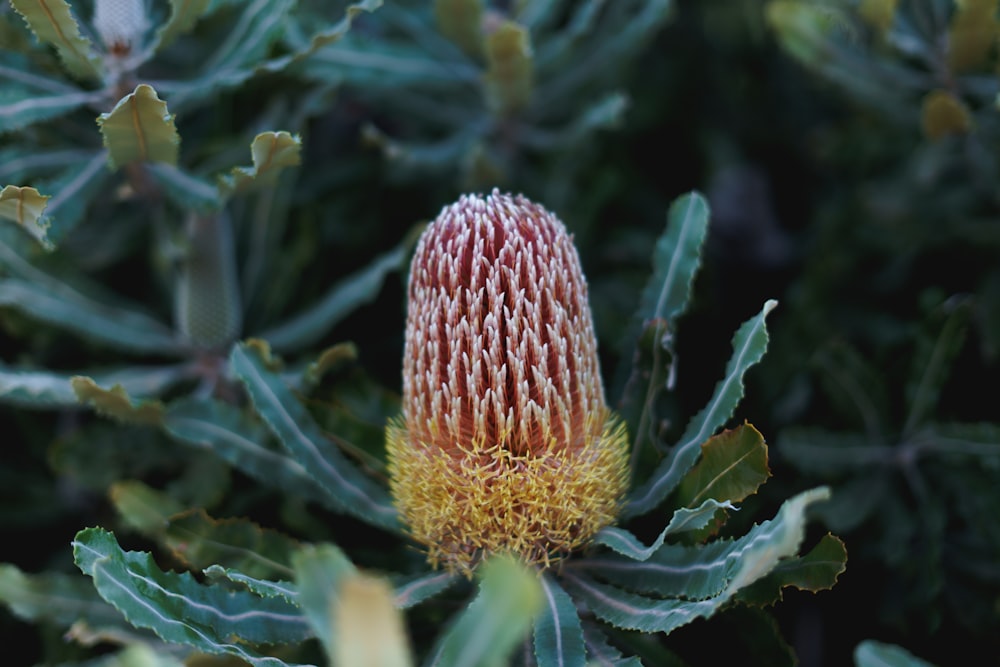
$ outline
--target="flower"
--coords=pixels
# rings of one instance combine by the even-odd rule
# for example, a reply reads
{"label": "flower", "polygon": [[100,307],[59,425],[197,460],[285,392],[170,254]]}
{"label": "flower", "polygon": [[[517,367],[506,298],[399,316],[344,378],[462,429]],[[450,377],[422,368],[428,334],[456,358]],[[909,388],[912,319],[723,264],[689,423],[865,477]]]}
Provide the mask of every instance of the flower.
{"label": "flower", "polygon": [[495,190],[487,198],[469,194],[447,208],[424,230],[411,265],[403,374],[403,414],[387,427],[387,453],[392,497],[413,538],[427,549],[430,564],[469,574],[480,559],[490,553],[511,552],[528,562],[546,565],[586,543],[617,516],[628,481],[627,436],[623,425],[606,406],[585,282],[575,248],[563,224],[542,206]]}

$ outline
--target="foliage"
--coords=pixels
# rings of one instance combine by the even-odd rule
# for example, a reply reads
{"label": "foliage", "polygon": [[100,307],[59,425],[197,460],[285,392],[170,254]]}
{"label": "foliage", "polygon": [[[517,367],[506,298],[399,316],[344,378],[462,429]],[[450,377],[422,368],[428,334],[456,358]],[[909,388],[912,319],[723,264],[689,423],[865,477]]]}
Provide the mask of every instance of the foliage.
{"label": "foliage", "polygon": [[[855,665],[944,663],[956,644],[996,654],[1000,541],[992,515],[1000,436],[991,384],[1000,355],[997,207],[997,14],[994,2],[942,0],[518,1],[249,0],[9,0],[0,7],[0,406],[7,444],[0,474],[0,632],[50,665],[413,664],[619,665],[821,664],[816,655]],[[397,414],[405,267],[422,223],[458,192],[495,186],[525,193],[568,221],[587,271],[609,402],[627,423],[632,442],[633,484],[618,524],[601,531],[589,548],[540,573],[497,557],[470,581],[430,569],[404,536],[386,491],[383,444],[385,420]]]}

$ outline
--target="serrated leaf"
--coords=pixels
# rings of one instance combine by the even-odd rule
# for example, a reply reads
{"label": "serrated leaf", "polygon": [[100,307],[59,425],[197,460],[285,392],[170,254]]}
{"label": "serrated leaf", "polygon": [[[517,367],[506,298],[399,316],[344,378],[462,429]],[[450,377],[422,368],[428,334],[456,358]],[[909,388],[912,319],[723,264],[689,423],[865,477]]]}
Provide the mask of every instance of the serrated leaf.
{"label": "serrated leaf", "polygon": [[46,206],[50,196],[40,194],[38,190],[32,187],[24,187],[8,185],[0,189],[0,218],[10,220],[16,223],[36,240],[47,250],[52,250],[54,247],[47,234],[50,223],[45,213]]}
{"label": "serrated leaf", "polygon": [[[703,547],[665,546],[647,562],[624,561],[616,568],[610,558],[587,565],[603,578],[634,588],[655,589],[667,598],[653,598],[631,593],[615,586],[603,584],[567,571],[566,578],[577,595],[597,616],[616,627],[647,632],[669,632],[696,619],[710,617],[743,589],[772,572],[782,560],[796,555],[804,537],[806,509],[814,503],[829,498],[829,489],[822,487],[798,494],[784,503],[775,518],[755,526],[744,536],[731,542],[713,542]],[[662,562],[661,554],[685,556],[688,561],[681,566]],[[710,597],[700,597],[702,591],[714,591]]]}
{"label": "serrated leaf", "polygon": [[343,38],[348,32],[357,16],[363,12],[368,13],[373,12],[382,6],[383,0],[362,0],[346,7],[344,17],[339,21],[328,28],[315,33],[309,38],[307,45],[288,55],[268,60],[260,69],[261,71],[274,72],[283,70],[294,63],[310,63],[322,48],[335,43]]}
{"label": "serrated leaf", "polygon": [[[642,293],[630,332],[626,339],[628,348],[622,358],[631,359],[635,348],[647,340],[652,346],[652,368],[647,377],[643,375],[645,370],[623,365],[618,382],[622,393],[620,405],[634,439],[632,448],[633,468],[645,444],[654,440],[650,431],[653,427],[655,398],[661,390],[673,388],[673,340],[678,320],[687,306],[695,275],[700,265],[701,250],[709,225],[709,210],[707,202],[700,193],[692,192],[675,200],[668,211],[666,228],[657,241],[652,258],[652,273]],[[632,373],[628,380],[622,375]]]}
{"label": "serrated leaf", "polygon": [[369,665],[373,667],[409,667],[413,664],[401,612],[393,605],[393,591],[387,581],[381,578],[361,573],[353,573],[345,576],[340,580],[336,599],[331,608],[331,626],[335,639],[331,665],[339,667]]}
{"label": "serrated leaf", "polygon": [[846,568],[847,556],[846,547],[840,539],[828,533],[807,554],[794,558],[782,560],[770,574],[739,592],[736,598],[746,603],[758,606],[772,605],[782,599],[782,589],[790,586],[813,593],[832,588]]}
{"label": "serrated leaf", "polygon": [[292,561],[299,602],[304,613],[315,634],[323,645],[328,655],[332,655],[335,650],[333,627],[331,615],[337,602],[340,583],[344,577],[351,576],[357,572],[354,566],[343,552],[333,544],[306,545],[292,556]]}
{"label": "serrated leaf", "polygon": [[677,489],[677,504],[690,507],[700,504],[709,499],[738,502],[755,493],[771,474],[768,465],[767,446],[761,434],[748,422],[734,429],[726,430],[710,438],[701,445],[701,459],[681,481]]}
{"label": "serrated leaf", "polygon": [[313,387],[319,384],[328,371],[337,368],[346,363],[356,361],[358,357],[357,346],[352,342],[345,342],[336,344],[324,350],[315,361],[310,362],[303,374],[303,385],[307,387]]}
{"label": "serrated leaf", "polygon": [[166,103],[159,98],[153,87],[147,84],[139,84],[134,91],[119,100],[111,112],[99,115],[97,122],[102,134],[105,146],[109,152],[109,160],[112,168],[120,168],[132,162],[162,162],[173,165],[177,163],[180,139],[175,126],[173,116],[169,113]]}
{"label": "serrated leaf", "polygon": [[778,303],[773,300],[768,300],[758,315],[744,323],[735,334],[733,340],[734,353],[727,365],[724,378],[717,384],[709,403],[688,424],[679,442],[673,447],[668,456],[639,488],[631,493],[624,511],[624,516],[633,516],[650,510],[662,501],[677,485],[694,464],[700,452],[700,445],[731,416],[743,395],[743,374],[761,359],[766,349],[768,340],[765,318]]}
{"label": "serrated leaf", "polygon": [[99,594],[122,612],[134,626],[151,629],[164,640],[190,646],[202,652],[236,656],[257,667],[285,667],[285,662],[262,654],[253,648],[252,644],[282,644],[302,641],[311,635],[301,611],[281,598],[264,598],[248,592],[200,584],[188,573],[165,572],[160,570],[149,553],[123,551],[111,533],[98,528],[88,528],[78,533],[73,543],[76,565],[92,578]]}
{"label": "serrated leaf", "polygon": [[92,43],[80,34],[79,27],[66,0],[11,0],[11,5],[22,16],[29,28],[41,42],[50,44],[55,48],[66,68],[73,75],[79,77],[99,77],[99,60],[94,52]]}
{"label": "serrated leaf", "polygon": [[156,48],[161,49],[170,43],[180,35],[190,30],[207,10],[210,0],[169,0],[170,8],[170,15],[166,22],[161,25],[157,32],[156,41]]}
{"label": "serrated leaf", "polygon": [[299,605],[299,593],[294,583],[290,581],[280,580],[266,580],[251,576],[231,568],[226,568],[220,565],[214,564],[204,569],[203,573],[209,581],[220,581],[224,580],[238,585],[242,588],[256,595],[266,598],[281,598],[297,606]]}
{"label": "serrated leaf", "polygon": [[544,603],[540,584],[537,575],[512,558],[501,556],[494,556],[479,568],[481,578],[478,595],[456,618],[438,641],[427,664],[436,667],[500,667],[507,664],[508,657],[528,633],[533,619]]}
{"label": "serrated leaf", "polygon": [[110,390],[99,387],[91,378],[84,376],[74,376],[70,381],[73,390],[80,402],[91,406],[97,413],[123,423],[127,423],[159,426],[163,421],[165,407],[161,402],[152,400],[133,401],[121,385],[115,385]]}
{"label": "serrated leaf", "polygon": [[680,533],[704,528],[714,517],[719,510],[738,509],[729,501],[720,502],[714,499],[708,499],[696,508],[678,508],[673,514],[670,521],[652,544],[647,546],[626,530],[615,527],[607,527],[598,532],[593,541],[594,544],[605,546],[620,554],[633,560],[644,561],[648,559],[662,547],[667,536]]}
{"label": "serrated leaf", "polygon": [[394,604],[401,609],[408,609],[432,597],[445,590],[459,581],[460,577],[455,574],[447,572],[433,572],[422,574],[397,582],[395,591]]}
{"label": "serrated leaf", "polygon": [[266,431],[258,424],[250,422],[240,410],[223,402],[207,399],[183,399],[171,403],[164,417],[163,425],[168,434],[186,444],[210,451],[246,474],[264,484],[278,488],[287,493],[312,500],[330,509],[339,510],[342,506],[327,494],[301,464],[283,452],[269,448],[263,444],[268,438]]}
{"label": "serrated leaf", "polygon": [[316,480],[331,499],[341,504],[340,510],[384,528],[397,531],[399,526],[396,512],[386,491],[349,462],[323,434],[309,413],[279,377],[267,368],[266,359],[269,355],[266,344],[261,341],[253,341],[235,346],[230,356],[231,369],[243,382],[256,408],[286,448]]}
{"label": "serrated leaf", "polygon": [[252,187],[273,184],[279,173],[284,169],[300,164],[301,138],[284,131],[278,132],[265,132],[257,135],[251,145],[252,167],[238,167],[233,169],[231,174],[219,177],[219,190],[224,198],[235,193],[244,192]]}
{"label": "serrated leaf", "polygon": [[250,577],[265,579],[290,579],[293,573],[291,566],[291,556],[300,545],[297,541],[279,532],[264,528],[246,519],[235,518],[213,519],[201,508],[170,516],[163,534],[163,542],[181,561],[196,569],[203,569],[213,564],[218,564],[238,571]]}
{"label": "serrated leaf", "polygon": [[538,667],[555,667],[582,666],[586,664],[586,652],[582,626],[573,601],[552,576],[545,574],[540,579],[543,602],[541,610],[534,620],[533,633],[534,651]]}
{"label": "serrated leaf", "polygon": [[865,640],[858,644],[854,652],[854,667],[934,667],[933,664],[918,658],[900,646],[872,640]]}
{"label": "serrated leaf", "polygon": [[[50,408],[75,406],[80,403],[72,388],[70,380],[75,374],[13,368],[0,366],[0,401],[12,403],[24,407]],[[179,366],[162,367],[132,367],[94,372],[90,375],[96,384],[103,386],[120,384],[127,393],[147,396],[156,395],[180,380],[186,372],[186,368]]]}
{"label": "serrated leaf", "polygon": [[589,660],[587,667],[644,667],[643,662],[637,657],[625,657],[621,651],[610,643],[602,628],[598,627],[595,622],[583,622],[584,639]]}
{"label": "serrated leaf", "polygon": [[93,624],[117,624],[121,622],[121,614],[100,597],[86,578],[51,572],[39,574],[27,574],[12,564],[0,564],[0,602],[7,606],[14,615],[26,621],[37,622],[45,621],[66,627],[84,617]]}
{"label": "serrated leaf", "polygon": [[[294,4],[294,0],[251,0],[246,2],[232,3],[238,13],[227,18],[230,27],[226,39],[205,59],[201,70],[197,75],[178,80],[157,82],[157,88],[169,98],[174,109],[178,110],[217,93],[221,90],[239,85],[254,75],[258,65],[287,27],[288,15]],[[215,8],[209,7],[205,13],[212,13]]]}
{"label": "serrated leaf", "polygon": [[257,337],[266,340],[274,350],[279,351],[302,348],[321,339],[342,319],[359,307],[376,299],[386,276],[390,273],[401,268],[409,255],[412,239],[409,237],[394,249],[376,258],[366,267],[336,283],[309,309],[290,318],[278,326],[260,333]]}

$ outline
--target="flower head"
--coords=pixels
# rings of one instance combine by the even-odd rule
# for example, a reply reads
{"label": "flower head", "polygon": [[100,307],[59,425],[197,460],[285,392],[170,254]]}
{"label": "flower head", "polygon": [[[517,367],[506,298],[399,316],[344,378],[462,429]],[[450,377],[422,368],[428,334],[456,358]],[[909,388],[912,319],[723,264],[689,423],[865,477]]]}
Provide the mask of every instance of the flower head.
{"label": "flower head", "polygon": [[598,530],[614,521],[627,485],[627,439],[624,428],[606,406],[586,286],[576,251],[563,224],[551,213],[521,196],[513,197],[494,191],[489,197],[465,196],[444,210],[422,235],[411,263],[403,376],[403,415],[387,428],[387,453],[394,500],[413,537],[425,547],[432,564],[468,572],[482,555],[511,551],[527,561],[545,564],[587,543]]}

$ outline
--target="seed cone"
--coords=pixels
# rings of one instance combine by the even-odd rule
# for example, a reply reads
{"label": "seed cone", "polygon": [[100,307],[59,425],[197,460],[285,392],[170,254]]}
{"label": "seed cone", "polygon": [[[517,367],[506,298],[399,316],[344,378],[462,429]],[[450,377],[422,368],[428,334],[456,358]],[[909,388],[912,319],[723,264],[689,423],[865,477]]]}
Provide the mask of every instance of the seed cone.
{"label": "seed cone", "polygon": [[413,537],[427,549],[429,562],[469,574],[482,555],[511,551],[525,560],[544,565],[587,542],[616,517],[627,482],[627,440],[625,429],[606,406],[585,282],[575,248],[563,224],[554,215],[523,197],[494,192],[485,198],[469,194],[444,210],[422,235],[411,264],[403,374],[403,414],[387,427],[387,451],[393,498]]}

